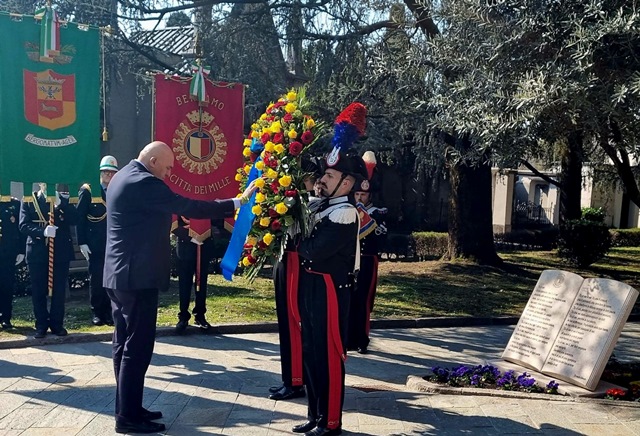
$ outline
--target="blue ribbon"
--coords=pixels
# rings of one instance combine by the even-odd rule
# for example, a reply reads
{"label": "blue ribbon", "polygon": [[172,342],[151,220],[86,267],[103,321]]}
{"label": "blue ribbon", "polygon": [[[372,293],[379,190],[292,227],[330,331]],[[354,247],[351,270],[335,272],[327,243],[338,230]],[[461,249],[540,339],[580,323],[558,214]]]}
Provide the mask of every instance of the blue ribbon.
{"label": "blue ribbon", "polygon": [[[240,259],[242,255],[246,238],[253,224],[255,215],[252,211],[255,201],[256,192],[254,192],[247,203],[241,206],[234,227],[226,252],[222,259],[221,264],[222,275],[226,280],[231,281]],[[249,172],[247,185],[257,178],[261,176],[261,171],[256,168],[255,164],[262,159],[258,158],[256,161]]]}

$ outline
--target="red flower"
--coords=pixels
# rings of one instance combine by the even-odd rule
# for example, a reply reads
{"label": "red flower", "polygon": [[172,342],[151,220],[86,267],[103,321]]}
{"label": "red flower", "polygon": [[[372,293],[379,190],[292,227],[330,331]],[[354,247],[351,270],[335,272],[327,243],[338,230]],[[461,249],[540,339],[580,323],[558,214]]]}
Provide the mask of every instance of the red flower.
{"label": "red flower", "polygon": [[269,208],[268,213],[269,217],[273,218],[279,216],[278,212],[274,211],[276,210],[272,208]]}
{"label": "red flower", "polygon": [[273,143],[275,144],[279,144],[283,142],[284,137],[282,133],[276,133],[273,138]]}
{"label": "red flower", "polygon": [[289,147],[289,153],[294,156],[295,156],[299,155],[304,147],[301,143],[297,141],[292,141]]}
{"label": "red flower", "polygon": [[263,241],[259,241],[257,244],[257,248],[261,250],[265,250],[267,248],[267,244]]}
{"label": "red flower", "polygon": [[276,219],[272,221],[271,225],[271,229],[274,231],[276,231],[280,229],[281,228],[281,224],[279,220]]}
{"label": "red flower", "polygon": [[250,264],[255,264],[257,260],[257,259],[250,254],[246,256],[248,257],[247,258]]}
{"label": "red flower", "polygon": [[271,137],[269,133],[264,133],[261,137],[261,141],[264,145],[265,144],[271,139]]}
{"label": "red flower", "polygon": [[274,108],[278,108],[283,106],[287,103],[283,101],[279,101],[274,104]]}
{"label": "red flower", "polygon": [[295,190],[286,190],[285,192],[285,196],[288,197],[295,197],[297,195],[297,191]]}
{"label": "red flower", "polygon": [[266,163],[269,167],[274,168],[276,168],[278,165],[278,160],[275,158],[270,158]]}
{"label": "red flower", "polygon": [[273,122],[273,121],[275,118],[275,117],[271,115],[266,117],[266,121]]}
{"label": "red flower", "polygon": [[290,123],[293,119],[292,115],[289,113],[288,113],[283,116],[283,121],[287,122],[285,123]]}
{"label": "red flower", "polygon": [[247,251],[251,251],[253,247],[253,245],[249,244],[244,244],[243,248]]}
{"label": "red flower", "polygon": [[274,180],[270,185],[270,187],[274,193],[277,193],[280,187],[279,182],[276,180]]}
{"label": "red flower", "polygon": [[313,133],[309,130],[308,130],[304,132],[303,132],[300,138],[303,144],[308,145],[313,141],[314,137]]}

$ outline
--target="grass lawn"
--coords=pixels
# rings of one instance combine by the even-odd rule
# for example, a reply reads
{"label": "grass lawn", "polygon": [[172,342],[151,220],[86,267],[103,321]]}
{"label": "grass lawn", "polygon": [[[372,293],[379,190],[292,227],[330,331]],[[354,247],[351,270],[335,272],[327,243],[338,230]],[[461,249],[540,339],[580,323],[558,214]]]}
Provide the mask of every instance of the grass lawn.
{"label": "grass lawn", "polygon": [[[640,247],[613,248],[607,257],[587,269],[578,270],[568,267],[552,252],[506,252],[499,255],[506,261],[501,269],[462,262],[425,261],[421,262],[381,262],[379,284],[373,318],[410,318],[440,316],[470,316],[489,317],[505,315],[517,316],[521,313],[543,269],[563,269],[575,272],[585,277],[604,277],[620,280],[640,290]],[[233,282],[227,282],[218,275],[210,275],[206,318],[213,324],[243,322],[276,321],[272,281],[259,277],[252,285],[242,278],[235,278]],[[66,306],[65,326],[70,332],[111,331],[109,326],[95,327],[90,324],[88,288],[72,291]],[[17,328],[11,331],[0,331],[0,339],[32,334],[34,322],[30,297],[18,297],[14,302],[14,314],[13,323]],[[160,295],[158,326],[173,326],[177,322],[178,304],[178,281],[172,280],[170,289]],[[638,302],[633,313],[640,313],[640,302]]]}

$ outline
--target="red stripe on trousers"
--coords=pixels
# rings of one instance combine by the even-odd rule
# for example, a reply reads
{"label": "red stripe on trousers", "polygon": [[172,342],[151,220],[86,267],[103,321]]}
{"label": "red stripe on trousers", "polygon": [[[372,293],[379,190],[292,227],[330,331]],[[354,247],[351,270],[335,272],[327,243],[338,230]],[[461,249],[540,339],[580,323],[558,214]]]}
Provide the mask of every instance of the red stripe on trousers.
{"label": "red stripe on trousers", "polygon": [[287,266],[286,264],[287,280],[286,289],[288,302],[287,307],[289,326],[291,358],[291,383],[294,387],[303,385],[303,365],[302,352],[301,319],[298,304],[298,295],[299,273],[300,266],[298,252],[287,251]]}
{"label": "red stripe on trousers", "polygon": [[327,299],[327,322],[328,338],[327,342],[328,350],[328,373],[329,377],[328,396],[328,404],[327,429],[334,429],[340,426],[341,413],[342,409],[343,369],[342,362],[346,360],[346,356],[343,352],[343,347],[340,334],[339,315],[339,310],[335,286],[331,277],[329,274],[322,274],[325,282]]}
{"label": "red stripe on trousers", "polygon": [[373,255],[373,274],[371,283],[368,291],[367,302],[367,312],[366,317],[365,328],[366,336],[369,337],[370,327],[370,316],[374,306],[374,302],[377,282],[378,278],[378,265],[379,261],[377,255]]}

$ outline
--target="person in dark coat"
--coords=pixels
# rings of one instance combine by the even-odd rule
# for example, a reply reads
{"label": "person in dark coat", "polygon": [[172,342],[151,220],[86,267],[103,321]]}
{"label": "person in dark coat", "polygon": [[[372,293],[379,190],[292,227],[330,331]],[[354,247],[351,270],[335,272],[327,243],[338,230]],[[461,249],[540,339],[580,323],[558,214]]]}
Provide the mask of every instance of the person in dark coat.
{"label": "person in dark coat", "polygon": [[179,290],[179,307],[178,322],[176,326],[176,332],[180,334],[186,330],[191,316],[189,312],[189,305],[191,301],[191,295],[195,282],[194,277],[197,276],[196,266],[199,258],[200,266],[199,271],[198,286],[195,292],[195,303],[193,311],[195,325],[205,331],[209,330],[211,326],[207,321],[205,316],[206,312],[207,283],[209,264],[213,258],[215,249],[215,239],[216,235],[220,236],[220,230],[212,223],[210,236],[201,241],[189,235],[189,218],[177,216],[177,226],[172,232],[177,239],[176,244],[176,250]]}
{"label": "person in dark coat", "polygon": [[298,286],[298,301],[302,330],[304,376],[308,400],[307,422],[293,427],[292,431],[310,436],[341,435],[344,388],[347,332],[350,299],[359,262],[359,246],[358,242],[359,222],[352,192],[366,176],[366,170],[361,157],[345,155],[345,144],[336,139],[345,122],[358,132],[351,132],[348,136],[354,139],[363,133],[366,108],[357,102],[346,108],[336,121],[333,150],[326,159],[326,168],[320,183],[322,200],[310,204],[314,226],[310,235],[298,244],[297,252],[301,260],[299,271],[287,271],[294,276],[299,275]]}
{"label": "person in dark coat", "polygon": [[25,238],[19,231],[19,224],[20,202],[16,198],[9,197],[0,199],[0,327],[3,329],[10,329],[14,327],[11,322],[12,314],[12,306],[16,280],[16,274],[17,266],[23,262],[25,250]]}
{"label": "person in dark coat", "polygon": [[191,200],[173,193],[163,180],[170,175],[174,162],[174,156],[170,147],[163,142],[155,141],[144,147],[139,156],[124,167],[112,178],[107,194],[107,240],[103,284],[112,302],[112,313],[115,327],[113,339],[113,360],[116,379],[115,432],[120,433],[153,433],[165,430],[165,424],[152,422],[162,417],[162,413],[144,409],[142,405],[145,375],[151,360],[155,339],[159,289],[164,287],[169,278],[170,266],[170,243],[169,236],[173,213],[192,218],[221,218],[232,216],[235,208],[246,202],[255,189],[253,185],[248,186],[241,198],[216,201],[201,201]]}
{"label": "person in dark coat", "polygon": [[76,207],[78,215],[77,234],[77,240],[81,253],[89,263],[90,283],[90,303],[92,315],[92,324],[98,326],[105,324],[113,325],[111,310],[111,302],[102,283],[103,275],[106,239],[106,191],[113,176],[118,170],[117,160],[112,156],[104,156],[99,164],[100,178],[100,196],[93,197],[90,184],[84,184],[79,191],[79,200]]}
{"label": "person in dark coat", "polygon": [[[20,213],[19,224],[20,231],[27,236],[26,249],[26,257],[31,283],[32,298],[35,320],[35,338],[45,338],[48,329],[56,336],[66,336],[67,332],[63,324],[70,262],[74,257],[74,250],[69,226],[77,224],[77,217],[75,208],[69,203],[69,193],[56,192],[54,201],[59,204],[54,206],[54,225],[50,225],[50,216],[51,204],[47,200],[47,183],[40,183],[40,190],[30,197],[26,197],[22,200]],[[51,244],[53,244],[53,275],[52,292],[49,309],[47,305],[48,295],[49,253]]]}
{"label": "person in dark coat", "polygon": [[[269,398],[275,400],[288,400],[305,396],[303,376],[302,349],[300,330],[298,326],[300,316],[298,310],[297,304],[290,304],[298,301],[298,295],[292,295],[292,290],[288,283],[287,264],[291,262],[298,262],[293,235],[286,234],[287,241],[286,247],[281,259],[276,262],[273,268],[273,277],[275,292],[276,309],[280,350],[280,356],[282,385],[269,388],[270,393]],[[320,167],[310,159],[304,159],[302,163],[302,170],[310,175],[304,180],[306,190],[311,201],[315,198],[314,183],[320,179]]]}
{"label": "person in dark coat", "polygon": [[370,319],[374,304],[378,278],[379,251],[386,236],[386,227],[384,221],[387,209],[376,207],[372,202],[373,180],[373,173],[376,163],[374,152],[368,151],[363,157],[368,174],[368,183],[362,183],[360,190],[353,193],[360,216],[360,268],[350,306],[348,337],[348,350],[356,350],[361,354],[367,354],[369,343]]}

